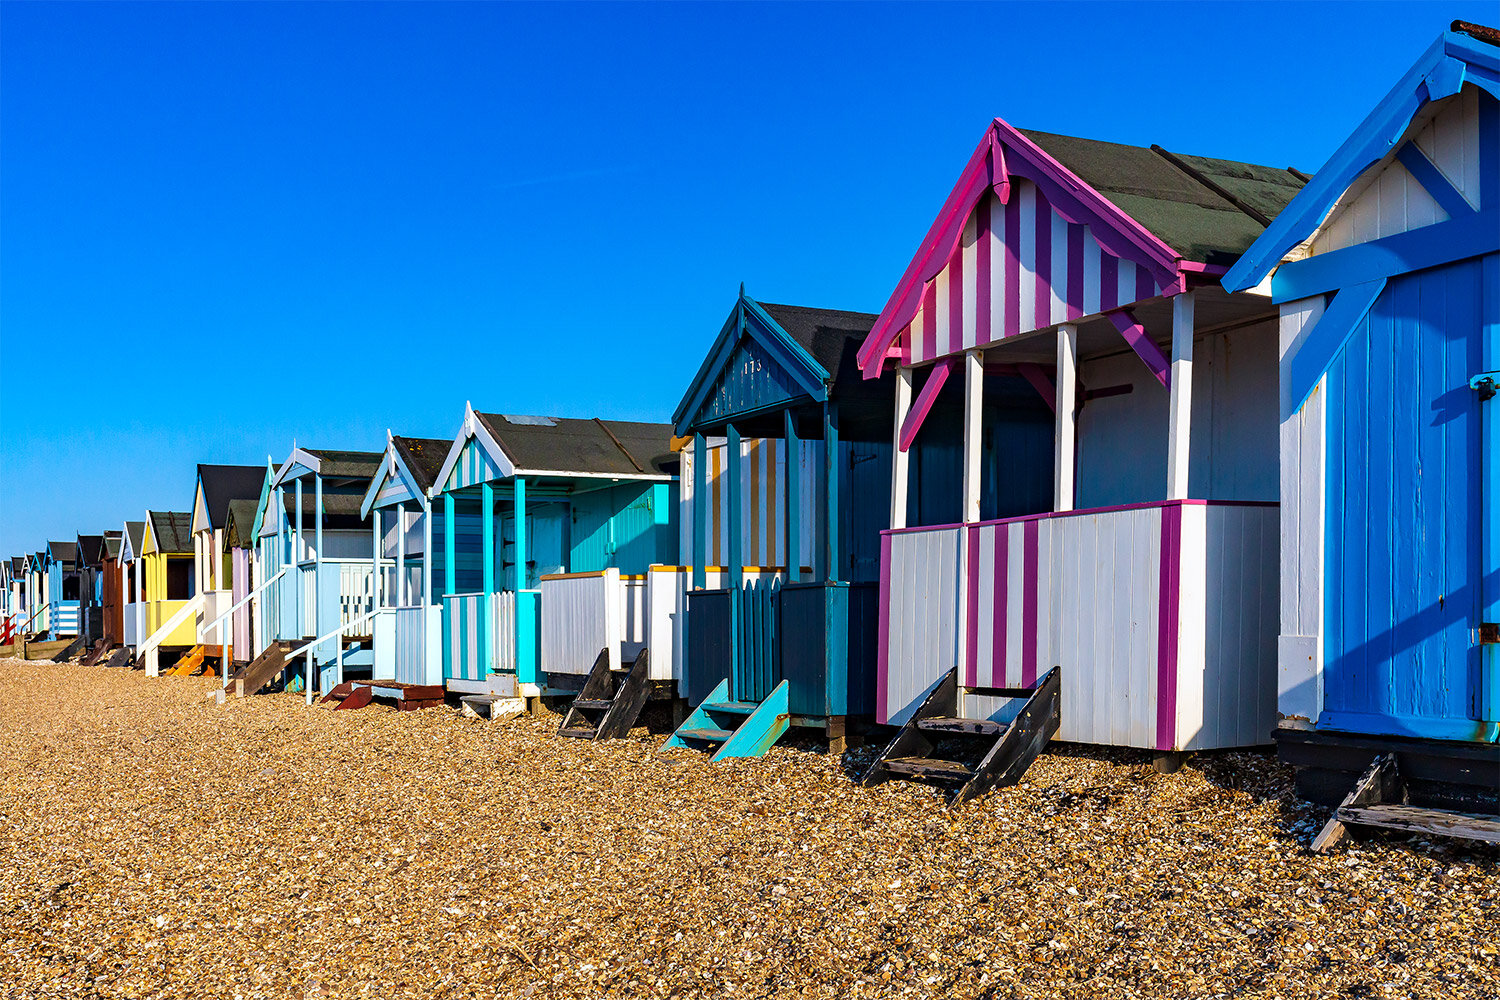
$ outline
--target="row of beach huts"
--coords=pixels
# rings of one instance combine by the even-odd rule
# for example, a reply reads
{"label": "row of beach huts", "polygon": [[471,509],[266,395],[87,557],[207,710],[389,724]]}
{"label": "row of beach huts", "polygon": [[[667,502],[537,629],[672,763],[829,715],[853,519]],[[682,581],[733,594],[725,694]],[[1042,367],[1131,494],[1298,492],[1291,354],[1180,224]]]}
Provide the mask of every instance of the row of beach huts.
{"label": "row of beach huts", "polygon": [[4,561],[0,641],[75,640],[68,652],[93,662],[220,677],[220,696],[289,689],[353,707],[381,697],[409,709],[450,701],[487,716],[551,698],[566,709],[561,734],[598,739],[625,733],[652,699],[675,704],[673,744],[728,757],[758,755],[794,726],[831,741],[873,731],[888,741],[864,780],[909,777],[942,785],[959,801],[1015,780],[1049,739],[1147,750],[1168,770],[1188,752],[1276,744],[1306,798],[1340,805],[1325,841],[1350,825],[1500,836],[1500,415],[1500,34],[1458,22],[1433,43],[1317,174],[990,124],[879,315],[759,302],[741,289],[719,331],[699,331],[707,353],[667,424],[521,415],[465,406],[452,439],[311,440],[262,465],[199,465],[190,505],[154,510]]}

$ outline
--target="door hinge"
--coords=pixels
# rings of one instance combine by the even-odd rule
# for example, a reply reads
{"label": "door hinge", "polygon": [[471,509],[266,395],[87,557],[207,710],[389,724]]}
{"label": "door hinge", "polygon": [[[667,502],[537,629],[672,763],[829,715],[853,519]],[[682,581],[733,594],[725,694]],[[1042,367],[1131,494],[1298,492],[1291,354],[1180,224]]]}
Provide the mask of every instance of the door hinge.
{"label": "door hinge", "polygon": [[1480,624],[1473,632],[1475,645],[1485,645],[1500,644],[1500,623],[1486,622]]}
{"label": "door hinge", "polygon": [[1481,401],[1485,401],[1494,397],[1500,389],[1500,371],[1479,373],[1471,378],[1468,383],[1469,388],[1479,392]]}

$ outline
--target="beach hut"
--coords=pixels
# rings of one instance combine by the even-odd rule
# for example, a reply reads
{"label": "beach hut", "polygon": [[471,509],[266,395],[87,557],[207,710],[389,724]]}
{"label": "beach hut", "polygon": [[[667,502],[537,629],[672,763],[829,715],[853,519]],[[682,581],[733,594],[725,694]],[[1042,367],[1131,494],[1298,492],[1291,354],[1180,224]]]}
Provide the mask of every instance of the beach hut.
{"label": "beach hut", "polygon": [[119,561],[120,553],[123,543],[123,532],[119,530],[108,530],[103,535],[101,555],[97,569],[100,598],[101,637],[107,649],[114,649],[124,643],[124,611],[125,603]]}
{"label": "beach hut", "polygon": [[79,614],[79,634],[85,638],[85,644],[90,647],[103,638],[102,600],[104,553],[104,534],[87,535],[79,534],[75,539],[80,607]]}
{"label": "beach hut", "polygon": [[[482,413],[469,406],[436,478],[431,498],[441,509],[442,667],[446,688],[479,698],[540,696],[545,692],[569,696],[583,689],[602,653],[611,671],[647,643],[640,594],[652,565],[676,565],[678,545],[675,522],[677,458],[670,452],[671,428],[664,424]],[[671,697],[674,686],[671,651],[651,649],[648,682],[660,696]],[[621,628],[628,609],[633,631]],[[658,641],[669,643],[665,628]]]}
{"label": "beach hut", "polygon": [[195,617],[202,607],[203,596],[196,588],[191,512],[148,511],[144,523],[143,536],[136,560],[140,568],[141,596],[141,627],[135,654],[151,676],[160,675],[160,658],[164,652],[173,659],[192,648],[196,642]]}
{"label": "beach hut", "polygon": [[143,564],[139,557],[145,534],[145,521],[127,521],[122,525],[121,545],[117,559],[119,573],[122,610],[122,642],[133,660],[141,641],[148,634],[144,631]]}
{"label": "beach hut", "polygon": [[841,750],[847,719],[873,714],[879,539],[889,509],[892,393],[890,380],[865,381],[854,356],[876,317],[870,314],[758,302],[742,291],[673,415],[674,433],[681,442],[681,557],[689,576],[680,616],[683,695],[694,708],[668,745],[700,747],[720,757],[760,755],[792,724],[820,729]]}
{"label": "beach hut", "polygon": [[47,625],[53,640],[78,636],[81,603],[79,593],[80,581],[77,560],[77,541],[49,541],[42,557],[42,566],[47,578],[46,591],[48,600]]}
{"label": "beach hut", "polygon": [[394,683],[391,692],[424,689],[418,693],[442,695],[442,606],[435,582],[443,580],[443,546],[434,547],[433,539],[443,540],[442,507],[434,513],[430,495],[452,444],[449,440],[395,436],[388,432],[386,448],[379,468],[361,502],[361,515],[372,520],[371,566],[376,580],[374,601],[377,611],[373,623],[374,678]]}
{"label": "beach hut", "polygon": [[24,580],[24,557],[14,556],[6,559],[0,566],[0,576],[3,576],[3,607],[0,607],[0,645],[10,644],[25,620],[23,612],[25,607]]}
{"label": "beach hut", "polygon": [[[993,120],[858,353],[864,376],[896,379],[891,524],[882,537],[876,715],[904,732],[871,771],[869,781],[903,773],[951,784],[963,798],[1017,776],[1054,728],[1063,740],[1152,750],[1169,769],[1186,751],[1267,743],[1274,723],[1277,317],[1262,297],[1226,294],[1216,280],[1305,182],[1297,171],[1013,128]],[[1052,494],[1031,511],[991,514],[983,503],[993,474],[981,461],[991,369],[1002,364],[1029,378],[1053,411]],[[952,524],[912,526],[907,518],[911,444],[919,441],[937,401],[958,396],[962,417],[959,485]],[[932,757],[936,736],[954,730],[979,737],[980,761],[962,765]]]}
{"label": "beach hut", "polygon": [[[361,502],[380,464],[382,453],[301,448],[296,446],[274,474],[262,498],[255,525],[258,575],[266,589],[258,616],[262,651],[273,644],[289,653],[305,649],[312,676],[301,675],[309,698],[315,689],[327,693],[345,669],[367,677],[373,660],[370,650],[369,619],[374,609],[369,530],[360,512]],[[249,694],[272,678],[257,668],[242,687]],[[279,672],[274,659],[265,661],[265,671]]]}
{"label": "beach hut", "polygon": [[1339,814],[1352,822],[1443,832],[1464,821],[1411,806],[1471,808],[1500,813],[1500,439],[1500,46],[1496,30],[1458,23],[1435,41],[1223,279],[1226,289],[1267,291],[1280,316],[1280,599],[1276,736],[1281,756],[1298,767],[1298,793],[1314,801],[1337,804],[1358,782],[1360,795]]}
{"label": "beach hut", "polygon": [[257,501],[266,479],[266,470],[259,466],[198,464],[197,469],[191,527],[194,550],[195,591],[204,597],[196,616],[195,629],[196,644],[180,665],[180,669],[195,669],[206,660],[221,661],[230,628],[227,617],[233,604],[232,565],[226,550],[224,535],[229,505],[234,500]]}
{"label": "beach hut", "polygon": [[[260,587],[256,567],[255,523],[264,496],[259,495],[253,499],[234,499],[229,501],[222,537],[223,554],[229,574],[231,610],[226,635],[230,648],[228,655],[230,665],[237,668],[251,661],[260,651],[255,640],[257,635],[256,620],[264,587]],[[268,489],[274,470],[262,470],[262,492]],[[215,631],[213,639],[220,638]]]}

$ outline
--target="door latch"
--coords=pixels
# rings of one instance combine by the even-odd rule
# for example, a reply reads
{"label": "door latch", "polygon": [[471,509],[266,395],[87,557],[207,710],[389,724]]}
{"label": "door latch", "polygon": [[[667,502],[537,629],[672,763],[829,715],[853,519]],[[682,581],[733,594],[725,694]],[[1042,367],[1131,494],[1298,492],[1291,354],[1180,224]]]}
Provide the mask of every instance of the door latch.
{"label": "door latch", "polygon": [[1474,645],[1491,645],[1500,644],[1500,623],[1490,622],[1483,622],[1474,631],[1476,638]]}
{"label": "door latch", "polygon": [[1500,371],[1493,371],[1479,373],[1471,378],[1468,384],[1469,388],[1479,392],[1481,401],[1486,401],[1494,397],[1500,389]]}

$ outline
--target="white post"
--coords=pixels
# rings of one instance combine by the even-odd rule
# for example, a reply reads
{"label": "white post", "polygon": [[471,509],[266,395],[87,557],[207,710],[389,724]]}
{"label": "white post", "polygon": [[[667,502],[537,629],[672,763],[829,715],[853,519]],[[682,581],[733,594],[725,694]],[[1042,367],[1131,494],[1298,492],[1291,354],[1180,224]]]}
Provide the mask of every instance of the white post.
{"label": "white post", "polygon": [[431,584],[433,555],[432,548],[432,503],[430,498],[423,497],[423,538],[424,542],[423,555],[423,604],[424,608],[432,604]]}
{"label": "white post", "polygon": [[980,520],[980,500],[982,473],[981,449],[982,435],[983,375],[982,352],[976,349],[966,352],[964,360],[964,409],[963,452],[964,457],[962,487],[963,491],[962,522],[971,523]]}
{"label": "white post", "polygon": [[379,507],[372,509],[372,581],[371,585],[372,606],[377,609],[382,607],[381,598],[381,591],[380,568],[382,511]]}
{"label": "white post", "polygon": [[1185,292],[1173,298],[1172,358],[1170,384],[1167,500],[1188,498],[1189,473],[1194,311],[1193,293]]}
{"label": "white post", "polygon": [[1055,477],[1054,510],[1060,512],[1073,510],[1075,505],[1076,403],[1077,368],[1077,326],[1065,324],[1058,327],[1055,399]]}
{"label": "white post", "polygon": [[913,376],[911,367],[900,367],[897,371],[897,379],[895,387],[895,417],[893,433],[893,451],[890,528],[898,529],[907,527],[908,503],[909,454],[900,448],[900,433],[911,407]]}

